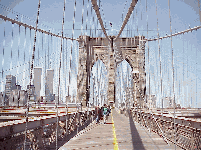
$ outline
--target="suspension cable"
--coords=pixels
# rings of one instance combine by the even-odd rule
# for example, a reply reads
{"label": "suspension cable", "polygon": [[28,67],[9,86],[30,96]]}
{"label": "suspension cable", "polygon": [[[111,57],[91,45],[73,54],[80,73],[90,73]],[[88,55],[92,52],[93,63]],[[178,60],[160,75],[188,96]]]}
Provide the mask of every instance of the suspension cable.
{"label": "suspension cable", "polygon": [[118,39],[122,32],[130,17],[134,8],[138,1],[139,0],[132,0],[131,4],[129,8],[126,16],[120,30],[118,34],[114,40],[114,42],[117,38]]}
{"label": "suspension cable", "polygon": [[[164,37],[159,37],[160,40],[161,39],[170,38],[175,36],[190,32],[191,32],[195,30],[196,30],[196,31],[201,28],[201,26],[195,26],[194,28],[190,28],[180,32],[178,32],[174,34],[172,34],[172,31],[170,35],[162,36]],[[158,39],[158,38],[146,39],[146,38],[143,40],[150,41],[157,41]]]}
{"label": "suspension cable", "polygon": [[[11,14],[15,14],[19,17],[20,15],[21,18],[25,18],[29,20],[31,22],[35,24],[36,22],[32,19],[27,16],[25,16],[25,15],[13,10],[13,9],[4,5],[0,4],[1,8],[6,11],[8,12],[8,11],[13,13]],[[52,30],[52,28],[46,25],[42,24],[41,23],[42,26],[50,29],[51,28]]]}
{"label": "suspension cable", "polygon": [[[19,21],[9,18],[6,16],[4,16],[0,14],[0,18],[1,18],[6,21],[12,22],[12,24],[17,24],[25,27],[31,29],[29,30],[33,29],[31,30],[36,30],[36,28],[32,26],[25,23],[23,23]],[[48,31],[42,30],[44,29],[38,29],[37,27],[37,31],[39,32],[43,32],[45,34],[49,34],[56,37],[62,38],[61,36],[62,35],[60,35],[53,33],[52,33]],[[76,39],[72,39],[68,37],[64,37],[63,38],[67,39],[74,40],[78,40]]]}
{"label": "suspension cable", "polygon": [[[3,72],[1,70],[0,73],[6,72],[9,71],[11,71],[16,68],[27,65],[28,63],[29,65],[29,62],[25,62],[27,63],[20,64],[6,70],[3,70]],[[25,37],[24,47],[25,51],[24,52],[24,63],[25,61],[26,56],[25,58],[26,54],[26,52],[25,54],[26,50],[25,47],[26,49],[26,39]],[[44,56],[39,57],[38,55],[38,59],[41,60],[42,59],[46,56],[48,56],[48,55],[46,55]],[[49,56],[51,56],[56,53],[53,53],[50,55]],[[25,29],[25,35],[26,33],[26,27]],[[39,36],[40,38],[40,33]],[[26,38],[26,35],[25,36]],[[52,40],[52,39],[51,38],[51,40]],[[39,52],[39,49],[38,50]],[[48,57],[48,59],[49,59],[49,58]],[[39,63],[39,62],[38,61],[38,63]]]}
{"label": "suspension cable", "polygon": [[99,8],[97,4],[97,1],[95,0],[91,0],[92,5],[94,10],[95,11],[100,24],[104,34],[106,38],[110,43],[111,41],[111,40],[108,36],[104,27],[102,19],[100,13]]}

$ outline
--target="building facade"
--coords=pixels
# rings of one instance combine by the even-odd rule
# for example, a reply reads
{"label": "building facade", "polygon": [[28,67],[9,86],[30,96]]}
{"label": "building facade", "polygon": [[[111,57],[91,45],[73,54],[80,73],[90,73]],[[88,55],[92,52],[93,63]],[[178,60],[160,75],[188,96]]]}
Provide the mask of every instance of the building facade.
{"label": "building facade", "polygon": [[40,100],[40,96],[42,95],[40,95],[41,87],[41,82],[42,68],[34,68],[34,78],[33,82],[35,89],[36,101]]}
{"label": "building facade", "polygon": [[12,90],[16,89],[16,77],[12,75],[6,75],[6,82],[5,89],[6,95],[9,99]]}
{"label": "building facade", "polygon": [[45,93],[46,101],[48,102],[49,101],[53,101],[55,98],[53,92],[53,85],[54,71],[53,69],[47,69],[46,74],[46,84]]}

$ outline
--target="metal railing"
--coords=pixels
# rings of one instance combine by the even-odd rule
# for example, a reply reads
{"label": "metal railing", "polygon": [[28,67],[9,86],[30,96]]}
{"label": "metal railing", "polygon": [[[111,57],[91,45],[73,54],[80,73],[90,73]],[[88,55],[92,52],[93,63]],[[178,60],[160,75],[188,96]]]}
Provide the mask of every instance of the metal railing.
{"label": "metal railing", "polygon": [[[57,123],[55,118],[56,117],[52,115],[47,118],[32,120],[31,121],[36,125],[32,127],[34,128],[29,128],[27,132],[27,148],[35,150],[36,149],[51,149],[56,147],[56,131]],[[58,116],[59,120],[59,123],[57,133],[58,138],[57,136],[58,142],[57,140],[58,147],[60,147],[86,127],[94,120],[97,114],[96,114],[95,110],[91,110],[89,111],[85,110],[87,111],[82,111],[78,112],[70,113],[66,116],[66,115],[61,114]],[[25,141],[24,131],[19,132],[15,132],[16,126],[15,128],[16,123],[13,123],[7,128],[7,126],[1,127],[0,128],[4,129],[8,129],[11,131],[10,134],[4,134],[6,135],[4,137],[0,136],[0,148],[3,149],[23,149],[24,139]],[[26,122],[22,122],[24,123],[19,124],[19,128],[24,128]],[[48,123],[47,124],[47,119],[53,119]],[[67,117],[67,128],[66,125],[66,119]],[[37,122],[40,120],[40,123]],[[32,124],[28,124],[28,126],[30,125]]]}
{"label": "metal railing", "polygon": [[[201,149],[201,144],[200,146],[201,140],[201,130],[199,129],[188,126],[183,125],[181,124],[175,123],[175,130],[174,127],[174,122],[165,120],[162,120],[162,118],[157,118],[151,113],[146,113],[142,111],[132,110],[131,112],[134,120],[150,130],[156,133],[161,137],[165,140],[164,141],[168,143],[168,141],[169,141],[184,149],[189,150],[197,150]],[[174,142],[174,138],[176,138],[176,143]]]}
{"label": "metal railing", "polygon": [[[177,145],[183,149],[188,150],[200,150],[201,148],[201,130],[197,128],[195,128],[177,123],[175,123],[175,130],[174,127],[174,122],[172,121],[167,120],[160,118],[162,117],[155,116],[155,114],[149,112],[145,112],[142,110],[138,109],[132,109],[128,110],[125,110],[121,113],[124,113],[128,112],[132,118],[132,119],[148,129],[151,133],[151,131],[156,133],[157,134],[162,138],[163,138],[166,143],[169,144],[170,142]],[[176,143],[175,144],[175,139],[176,139]]]}

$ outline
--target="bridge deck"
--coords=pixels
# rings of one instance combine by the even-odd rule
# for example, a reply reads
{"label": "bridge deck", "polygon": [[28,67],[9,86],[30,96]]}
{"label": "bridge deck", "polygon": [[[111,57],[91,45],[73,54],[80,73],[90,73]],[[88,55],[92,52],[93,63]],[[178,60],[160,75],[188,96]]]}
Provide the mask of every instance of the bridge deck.
{"label": "bridge deck", "polygon": [[[135,122],[133,122],[131,118],[124,115],[120,114],[115,110],[112,110],[112,112],[110,116],[109,116],[106,125],[101,122],[102,123],[98,124],[93,123],[93,124],[82,131],[75,137],[65,144],[60,148],[61,150],[70,149],[116,149],[115,147],[115,143],[117,143],[118,147],[118,149],[126,149],[143,150],[147,150],[174,149],[174,145],[169,145],[164,142],[162,138],[159,137],[156,133],[150,132],[139,124]],[[116,142],[115,142],[114,138],[116,134]],[[177,149],[182,149],[178,147],[177,147]],[[114,132],[115,130],[115,134],[114,136]]]}

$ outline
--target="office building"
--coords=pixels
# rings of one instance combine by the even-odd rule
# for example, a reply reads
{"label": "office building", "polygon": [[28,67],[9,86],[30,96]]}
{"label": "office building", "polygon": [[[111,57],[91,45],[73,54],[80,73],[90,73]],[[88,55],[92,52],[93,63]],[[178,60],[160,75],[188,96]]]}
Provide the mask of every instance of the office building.
{"label": "office building", "polygon": [[16,77],[12,75],[6,75],[6,79],[5,92],[7,93],[5,93],[8,98],[9,98],[12,90],[16,89]]}
{"label": "office building", "polygon": [[0,92],[0,106],[4,106],[4,99],[3,94],[4,93]]}
{"label": "office building", "polygon": [[53,92],[53,85],[54,71],[53,69],[47,69],[46,74],[46,86],[45,91],[46,101],[48,102],[49,101],[53,101],[55,98]]}
{"label": "office building", "polygon": [[12,90],[10,95],[9,102],[9,106],[19,106],[20,94],[20,90],[16,89],[15,89],[13,90]]}
{"label": "office building", "polygon": [[40,93],[41,89],[41,82],[42,68],[34,68],[34,76],[33,85],[34,83],[35,91],[36,101],[40,100],[40,95],[41,97]]}
{"label": "office building", "polygon": [[27,85],[27,89],[28,97],[30,94],[30,101],[36,101],[35,89],[34,85],[29,86],[31,85]]}
{"label": "office building", "polygon": [[27,104],[28,95],[27,91],[23,90],[20,90],[20,94],[19,92],[20,96],[19,106],[25,106],[26,102]]}

